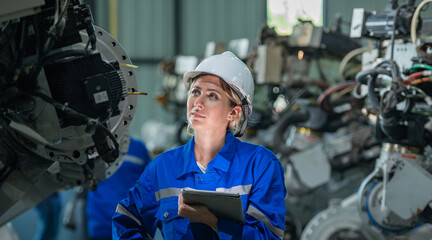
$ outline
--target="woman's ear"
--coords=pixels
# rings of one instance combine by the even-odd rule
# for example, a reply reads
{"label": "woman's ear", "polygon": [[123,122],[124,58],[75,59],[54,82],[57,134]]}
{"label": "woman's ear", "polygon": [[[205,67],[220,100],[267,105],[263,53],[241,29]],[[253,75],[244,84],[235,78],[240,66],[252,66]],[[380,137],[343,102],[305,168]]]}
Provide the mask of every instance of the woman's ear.
{"label": "woman's ear", "polygon": [[229,114],[228,116],[228,120],[231,120],[229,121],[236,119],[236,117],[240,114],[242,110],[241,106],[235,106]]}

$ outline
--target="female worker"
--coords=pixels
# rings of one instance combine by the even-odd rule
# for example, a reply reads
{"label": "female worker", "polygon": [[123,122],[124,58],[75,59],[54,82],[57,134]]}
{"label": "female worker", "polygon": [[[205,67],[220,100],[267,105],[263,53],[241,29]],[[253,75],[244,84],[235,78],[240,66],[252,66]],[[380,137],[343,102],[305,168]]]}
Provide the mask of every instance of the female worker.
{"label": "female worker", "polygon": [[[135,239],[150,238],[154,236],[156,228],[160,228],[165,239],[282,239],[285,225],[285,190],[283,178],[283,170],[276,156],[264,147],[243,142],[234,137],[242,135],[245,130],[248,118],[252,110],[252,101],[254,85],[252,76],[246,65],[230,52],[209,57],[199,64],[195,70],[184,74],[184,84],[189,91],[187,103],[187,120],[194,137],[185,145],[161,154],[150,163],[134,187],[130,189],[128,198],[120,202],[113,217],[113,239]],[[240,193],[242,199],[245,222],[234,222],[228,219],[218,218],[203,205],[187,205],[183,201],[180,189],[187,188]]]}

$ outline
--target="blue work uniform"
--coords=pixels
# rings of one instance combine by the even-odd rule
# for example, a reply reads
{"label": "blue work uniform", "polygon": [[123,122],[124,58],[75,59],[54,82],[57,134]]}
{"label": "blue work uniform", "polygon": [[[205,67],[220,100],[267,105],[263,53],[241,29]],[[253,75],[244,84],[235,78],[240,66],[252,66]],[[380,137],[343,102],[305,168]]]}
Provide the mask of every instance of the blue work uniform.
{"label": "blue work uniform", "polygon": [[133,187],[147,165],[151,160],[146,147],[143,141],[131,137],[128,151],[124,159],[122,164],[116,172],[109,178],[99,183],[96,191],[89,191],[88,193],[86,206],[87,224],[88,235],[93,239],[111,239],[112,233],[112,222],[111,220],[119,201],[127,197],[129,188]]}
{"label": "blue work uniform", "polygon": [[[150,163],[133,188],[130,189],[128,197],[120,202],[113,217],[113,239],[140,239],[153,237],[158,226],[165,239],[229,239],[282,239],[285,225],[285,205],[284,198],[286,193],[283,177],[283,168],[275,155],[267,149],[261,146],[243,142],[234,137],[231,133],[227,133],[224,146],[207,166],[206,173],[202,172],[197,165],[194,153],[194,137],[185,145],[161,154]],[[187,187],[194,189],[240,193],[245,215],[245,223],[218,218],[217,233],[204,223],[192,223],[186,218],[178,217],[178,197],[182,189]]]}

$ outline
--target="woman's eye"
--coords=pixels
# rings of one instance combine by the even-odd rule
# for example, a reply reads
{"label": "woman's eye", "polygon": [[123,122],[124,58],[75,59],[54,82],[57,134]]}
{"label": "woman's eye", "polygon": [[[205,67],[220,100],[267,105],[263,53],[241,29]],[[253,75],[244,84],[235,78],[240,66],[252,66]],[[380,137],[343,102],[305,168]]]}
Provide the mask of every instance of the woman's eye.
{"label": "woman's eye", "polygon": [[198,95],[199,95],[199,91],[195,89],[196,90],[192,90],[191,93],[191,94],[195,96]]}
{"label": "woman's eye", "polygon": [[218,98],[218,96],[214,93],[210,93],[209,96],[209,98],[213,100],[217,100]]}

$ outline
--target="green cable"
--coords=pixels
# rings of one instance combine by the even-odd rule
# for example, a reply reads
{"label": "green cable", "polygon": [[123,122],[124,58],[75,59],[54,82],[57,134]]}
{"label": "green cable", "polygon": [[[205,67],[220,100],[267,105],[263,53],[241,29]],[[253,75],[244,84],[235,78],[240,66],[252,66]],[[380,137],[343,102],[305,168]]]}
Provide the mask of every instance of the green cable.
{"label": "green cable", "polygon": [[419,68],[425,69],[432,70],[432,67],[428,65],[424,64],[414,64],[416,65],[412,65],[414,66],[408,70],[411,70]]}

